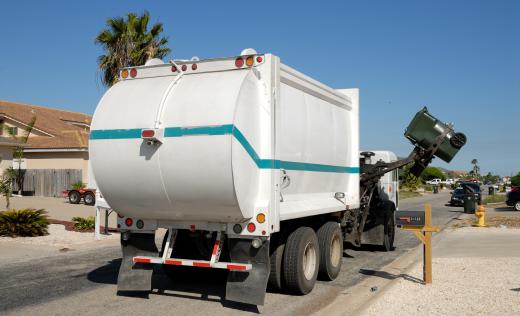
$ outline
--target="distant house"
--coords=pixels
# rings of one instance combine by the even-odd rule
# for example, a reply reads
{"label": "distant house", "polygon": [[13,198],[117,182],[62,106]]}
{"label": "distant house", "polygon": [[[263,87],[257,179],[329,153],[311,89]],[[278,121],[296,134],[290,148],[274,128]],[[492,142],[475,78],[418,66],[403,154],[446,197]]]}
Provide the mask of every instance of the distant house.
{"label": "distant house", "polygon": [[74,169],[81,170],[83,182],[88,183],[88,137],[90,130],[91,116],[86,114],[33,105],[24,104],[7,101],[0,101],[0,123],[12,131],[0,130],[0,152],[4,157],[0,166],[4,168],[11,164],[17,169],[18,161],[12,161],[12,149],[9,157],[9,142],[14,143],[11,133],[20,136],[24,135],[25,130],[33,117],[37,119],[24,150],[24,158],[21,162],[21,169]]}
{"label": "distant house", "polygon": [[11,167],[13,164],[13,155],[14,149],[20,145],[22,145],[12,138],[4,137],[0,136],[0,175],[2,174],[5,169]]}

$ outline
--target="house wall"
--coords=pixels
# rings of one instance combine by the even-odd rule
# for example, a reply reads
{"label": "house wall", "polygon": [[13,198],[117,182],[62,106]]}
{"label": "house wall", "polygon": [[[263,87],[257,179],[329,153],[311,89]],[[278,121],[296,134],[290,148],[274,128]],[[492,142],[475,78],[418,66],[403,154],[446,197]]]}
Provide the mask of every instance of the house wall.
{"label": "house wall", "polygon": [[24,155],[27,169],[78,169],[82,170],[82,178],[84,183],[88,183],[88,158],[89,160],[88,152],[25,152]]}
{"label": "house wall", "polygon": [[13,148],[0,146],[0,175],[2,174],[5,169],[10,167],[12,166],[13,154]]}

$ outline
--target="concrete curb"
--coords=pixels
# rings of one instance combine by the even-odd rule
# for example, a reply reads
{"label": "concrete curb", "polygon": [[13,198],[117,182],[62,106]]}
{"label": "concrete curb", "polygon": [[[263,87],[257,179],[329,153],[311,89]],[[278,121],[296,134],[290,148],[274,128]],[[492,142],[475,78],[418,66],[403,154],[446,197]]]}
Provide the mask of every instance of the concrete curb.
{"label": "concrete curb", "polygon": [[[355,315],[359,314],[369,307],[371,303],[379,298],[395,284],[394,280],[398,279],[409,272],[412,268],[422,257],[422,245],[420,244],[378,271],[382,274],[396,276],[389,279],[384,277],[377,276],[370,276],[357,285],[342,291],[338,295],[331,303],[322,309],[312,314],[314,315]],[[456,218],[449,221],[441,231],[433,236],[432,240],[433,246],[445,237],[450,224],[455,220],[461,220],[466,218],[471,215],[462,213]],[[378,289],[372,292],[373,287]]]}

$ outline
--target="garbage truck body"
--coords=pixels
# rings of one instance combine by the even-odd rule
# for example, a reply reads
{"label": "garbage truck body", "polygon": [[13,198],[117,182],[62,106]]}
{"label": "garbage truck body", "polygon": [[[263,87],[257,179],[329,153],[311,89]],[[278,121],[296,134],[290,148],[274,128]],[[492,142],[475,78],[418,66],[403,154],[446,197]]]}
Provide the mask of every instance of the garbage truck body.
{"label": "garbage truck body", "polygon": [[[184,267],[228,269],[226,299],[253,304],[263,304],[267,285],[303,295],[311,291],[317,278],[331,280],[337,277],[341,266],[344,241],[357,231],[368,231],[366,240],[391,248],[388,227],[394,225],[393,212],[396,208],[396,196],[397,178],[391,178],[375,193],[367,200],[360,191],[359,120],[359,95],[357,89],[335,90],[282,63],[277,56],[246,50],[236,57],[163,63],[153,60],[144,66],[121,69],[119,81],[105,93],[98,105],[93,118],[89,145],[91,164],[98,187],[111,208],[117,211],[123,255],[118,281],[118,291],[150,290],[152,266],[160,263],[169,276]],[[156,246],[153,235],[160,228],[168,229],[162,245]],[[360,208],[368,202],[369,213],[361,217]],[[380,157],[397,157],[382,153]],[[358,245],[361,238],[352,238]]]}

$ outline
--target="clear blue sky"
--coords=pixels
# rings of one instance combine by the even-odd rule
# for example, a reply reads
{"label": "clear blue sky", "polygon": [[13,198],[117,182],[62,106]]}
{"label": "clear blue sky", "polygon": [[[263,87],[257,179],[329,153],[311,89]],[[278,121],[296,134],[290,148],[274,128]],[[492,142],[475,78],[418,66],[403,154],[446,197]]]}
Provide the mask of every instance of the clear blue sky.
{"label": "clear blue sky", "polygon": [[96,59],[103,51],[93,43],[95,36],[104,26],[107,18],[148,10],[153,20],[162,22],[174,58],[189,58],[194,55],[204,58],[237,55],[244,47],[254,47],[258,52],[274,52],[287,64],[335,88],[359,87],[361,91],[361,144],[364,149],[389,149],[405,156],[412,148],[403,136],[403,130],[415,113],[425,104],[439,119],[454,122],[457,130],[465,132],[469,139],[468,144],[448,166],[436,158],[434,165],[455,169],[469,170],[471,159],[478,158],[482,171],[509,175],[520,170],[520,1],[293,1],[83,1],[18,1],[2,2],[2,17],[0,21],[0,99],[41,105],[91,113],[104,92],[96,66]]}

